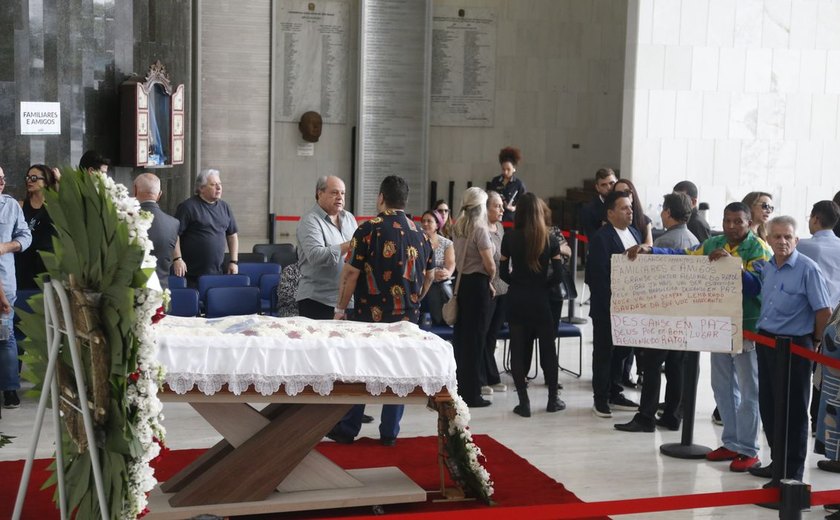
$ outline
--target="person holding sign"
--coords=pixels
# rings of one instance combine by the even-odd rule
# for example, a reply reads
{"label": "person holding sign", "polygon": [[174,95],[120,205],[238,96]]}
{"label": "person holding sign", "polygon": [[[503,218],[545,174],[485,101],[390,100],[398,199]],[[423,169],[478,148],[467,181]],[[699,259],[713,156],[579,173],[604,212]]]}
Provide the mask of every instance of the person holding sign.
{"label": "person holding sign", "polygon": [[[590,239],[588,260],[586,264],[585,279],[591,290],[590,316],[593,323],[593,412],[597,417],[612,418],[612,408],[619,410],[635,411],[639,406],[625,397],[622,392],[623,388],[620,383],[624,361],[629,352],[628,347],[613,345],[610,312],[611,288],[611,256],[622,253],[642,242],[639,233],[631,225],[633,221],[633,212],[629,193],[613,191],[606,195],[605,201],[607,224],[598,229]],[[649,431],[653,431],[652,423]]]}
{"label": "person holding sign", "polygon": [[[640,418],[636,423],[643,419],[649,430],[658,404],[661,384],[660,368],[664,361],[667,381],[665,396],[665,406],[661,417],[655,420],[656,425],[675,431],[679,429],[681,418],[680,408],[682,396],[684,350],[645,349],[639,368],[643,375],[643,381],[639,412]],[[654,247],[681,249],[696,247],[700,242],[688,228],[687,224],[692,213],[691,199],[685,193],[672,193],[664,196],[661,214],[661,219],[667,231],[654,242]],[[618,430],[632,429],[635,425],[633,421],[628,425],[615,425]]]}
{"label": "person holding sign", "polygon": [[[814,261],[797,251],[796,221],[790,216],[779,216],[769,221],[768,236],[774,255],[762,272],[762,306],[758,321],[759,333],[770,337],[789,336],[793,344],[812,349],[819,346],[830,312],[829,296],[821,270]],[[781,451],[786,449],[787,457],[783,479],[802,480],[809,436],[808,406],[811,392],[811,361],[796,355],[792,356],[790,368],[787,435],[787,446],[774,446],[773,432],[775,420],[773,391],[777,353],[775,349],[761,348],[758,354],[759,396],[761,417],[766,437],[771,448],[771,465],[749,471],[754,475],[766,478],[773,477],[773,465],[782,463]],[[770,486],[780,484],[771,480]]]}
{"label": "person holding sign", "polygon": [[[759,464],[758,453],[759,449],[758,440],[759,419],[758,406],[758,362],[754,342],[744,339],[741,353],[711,353],[711,383],[716,404],[723,420],[722,446],[707,454],[706,459],[710,461],[731,461],[729,468],[735,472],[743,472]],[[751,212],[748,206],[740,202],[732,202],[724,208],[723,226],[724,234],[712,237],[692,248],[676,249],[639,246],[628,251],[628,258],[633,259],[641,253],[706,255],[712,261],[731,256],[738,257],[742,260],[743,330],[755,332],[761,306],[761,271],[771,256],[767,244],[751,231]],[[655,413],[655,403],[652,410],[647,406],[633,420],[645,425]]]}

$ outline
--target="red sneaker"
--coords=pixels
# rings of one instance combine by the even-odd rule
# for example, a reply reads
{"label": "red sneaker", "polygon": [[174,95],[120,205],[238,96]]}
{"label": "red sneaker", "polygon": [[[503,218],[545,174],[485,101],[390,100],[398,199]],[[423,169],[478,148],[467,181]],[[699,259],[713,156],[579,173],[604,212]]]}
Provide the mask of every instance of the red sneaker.
{"label": "red sneaker", "polygon": [[737,458],[739,453],[737,453],[722,446],[708,453],[705,458],[710,461],[719,461],[732,460]]}
{"label": "red sneaker", "polygon": [[731,462],[730,467],[730,471],[735,472],[744,472],[748,471],[752,467],[758,465],[760,461],[759,461],[758,457],[752,457],[740,454],[738,454],[736,458]]}

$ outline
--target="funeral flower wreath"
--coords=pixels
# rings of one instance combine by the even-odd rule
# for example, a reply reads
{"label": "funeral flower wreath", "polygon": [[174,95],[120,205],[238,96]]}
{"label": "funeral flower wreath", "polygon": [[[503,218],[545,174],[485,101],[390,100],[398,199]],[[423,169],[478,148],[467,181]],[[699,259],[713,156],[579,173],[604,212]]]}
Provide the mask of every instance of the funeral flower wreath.
{"label": "funeral flower wreath", "polygon": [[487,504],[492,505],[493,482],[490,478],[490,474],[482,464],[485,457],[480,449],[474,442],[469,427],[470,415],[468,406],[457,393],[453,393],[451,402],[439,403],[439,412],[442,422],[440,434],[444,437],[444,455],[446,465],[451,477],[465,493],[478,499]]}
{"label": "funeral flower wreath", "polygon": [[[163,380],[163,370],[157,360],[157,345],[152,323],[165,295],[147,285],[155,264],[148,232],[152,219],[129,194],[127,188],[97,171],[91,175],[75,170],[63,172],[60,191],[47,190],[46,204],[56,230],[53,253],[40,252],[51,279],[64,284],[71,296],[87,302],[95,329],[83,335],[81,351],[94,421],[96,446],[88,446],[79,414],[70,407],[62,406],[62,440],[68,509],[78,518],[95,518],[100,516],[89,451],[97,448],[101,464],[106,498],[111,518],[133,519],[145,513],[148,494],[157,482],[149,462],[159,455],[164,435],[162,406],[156,394]],[[36,391],[42,387],[48,357],[44,324],[43,295],[30,299],[34,314],[21,313],[21,329],[27,336],[26,354],[27,378],[36,383]],[[71,364],[65,340],[59,359],[60,394],[71,399],[75,396]],[[55,467],[53,463],[53,474],[44,486],[56,483]],[[75,298],[72,307],[78,312]]]}

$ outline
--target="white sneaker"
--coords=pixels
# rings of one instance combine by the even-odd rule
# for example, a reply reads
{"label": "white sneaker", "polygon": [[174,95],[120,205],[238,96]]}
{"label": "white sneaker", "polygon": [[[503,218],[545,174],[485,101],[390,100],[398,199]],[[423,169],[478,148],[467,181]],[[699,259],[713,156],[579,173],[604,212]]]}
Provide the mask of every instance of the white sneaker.
{"label": "white sneaker", "polygon": [[506,392],[507,388],[506,384],[502,383],[498,383],[498,384],[491,385],[491,389],[496,392]]}
{"label": "white sneaker", "polygon": [[492,395],[494,394],[494,390],[492,387],[488,386],[482,386],[481,389],[481,395]]}

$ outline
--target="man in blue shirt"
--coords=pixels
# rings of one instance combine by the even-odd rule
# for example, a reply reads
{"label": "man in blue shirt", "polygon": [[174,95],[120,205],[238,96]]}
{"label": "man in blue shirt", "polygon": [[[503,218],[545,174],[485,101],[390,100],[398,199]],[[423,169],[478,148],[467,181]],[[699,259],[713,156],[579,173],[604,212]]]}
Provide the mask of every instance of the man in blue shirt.
{"label": "man in blue shirt", "polygon": [[[25,250],[31,243],[31,232],[24,218],[21,207],[13,197],[1,193],[6,185],[6,177],[1,167],[0,169],[0,282],[10,306],[14,306],[16,298],[16,288],[15,266],[13,253]],[[5,408],[16,408],[21,404],[16,392],[20,387],[20,383],[17,344],[13,333],[10,329],[8,339],[0,341],[0,388],[3,392],[3,404]],[[10,309],[6,315],[9,325],[13,322],[13,310]]]}
{"label": "man in blue shirt", "polygon": [[[758,322],[759,333],[772,337],[780,335],[791,337],[792,343],[808,348],[818,345],[830,313],[828,292],[819,266],[813,260],[797,252],[796,221],[787,215],[770,220],[768,239],[774,255],[762,271],[762,304]],[[782,478],[802,481],[808,438],[808,410],[811,382],[811,361],[795,355],[791,359],[787,454],[787,464]],[[773,476],[772,464],[782,464],[782,446],[774,446],[774,403],[773,392],[777,352],[773,349],[763,347],[758,349],[759,395],[759,408],[766,436],[771,449],[771,465],[759,468],[751,468],[749,473],[767,478]],[[771,481],[770,485],[779,485]]]}
{"label": "man in blue shirt", "polygon": [[808,223],[812,238],[799,241],[797,250],[817,263],[822,271],[827,287],[832,308],[836,307],[840,301],[840,238],[834,234],[833,229],[840,219],[840,206],[829,200],[823,200],[813,205]]}

